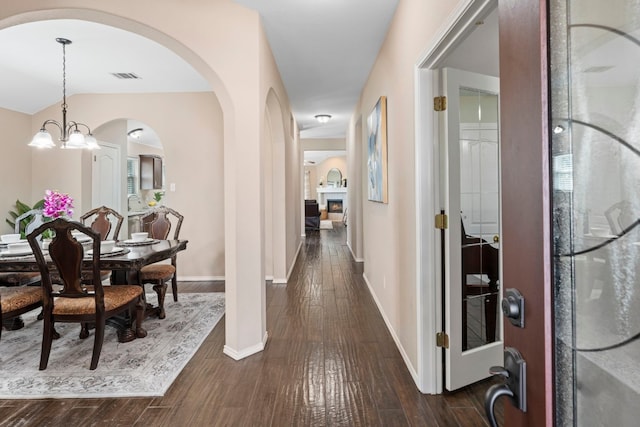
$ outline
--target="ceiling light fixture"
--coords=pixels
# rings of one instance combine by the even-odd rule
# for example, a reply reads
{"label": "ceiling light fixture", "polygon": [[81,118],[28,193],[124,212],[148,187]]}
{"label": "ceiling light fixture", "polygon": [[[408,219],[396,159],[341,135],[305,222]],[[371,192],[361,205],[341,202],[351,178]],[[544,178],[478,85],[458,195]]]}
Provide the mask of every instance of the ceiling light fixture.
{"label": "ceiling light fixture", "polygon": [[[66,94],[66,46],[72,43],[70,40],[63,38],[56,38],[56,41],[62,45],[63,55],[63,82],[62,123],[51,119],[44,122],[40,130],[28,145],[33,147],[42,148],[50,148],[55,147],[51,134],[46,129],[46,125],[53,124],[59,128],[60,134],[61,148],[78,148],[99,149],[96,138],[92,135],[89,127],[85,124],[73,121],[67,122],[66,113],[67,113]],[[82,126],[87,129],[87,135],[83,134],[77,127]]]}
{"label": "ceiling light fixture", "polygon": [[331,115],[325,114],[318,114],[320,115],[315,115],[316,120],[321,123],[327,123],[332,117]]}
{"label": "ceiling light fixture", "polygon": [[143,128],[137,128],[128,132],[128,136],[134,139],[140,139],[141,136],[143,131]]}

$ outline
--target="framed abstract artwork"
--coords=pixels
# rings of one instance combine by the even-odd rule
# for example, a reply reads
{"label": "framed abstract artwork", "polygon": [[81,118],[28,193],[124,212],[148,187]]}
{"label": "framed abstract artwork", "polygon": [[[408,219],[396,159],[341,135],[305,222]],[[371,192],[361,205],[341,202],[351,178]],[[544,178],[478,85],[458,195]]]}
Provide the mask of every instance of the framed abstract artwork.
{"label": "framed abstract artwork", "polygon": [[367,164],[368,200],[384,203],[388,203],[387,166],[387,134],[386,111],[386,97],[382,95],[369,115],[367,121]]}

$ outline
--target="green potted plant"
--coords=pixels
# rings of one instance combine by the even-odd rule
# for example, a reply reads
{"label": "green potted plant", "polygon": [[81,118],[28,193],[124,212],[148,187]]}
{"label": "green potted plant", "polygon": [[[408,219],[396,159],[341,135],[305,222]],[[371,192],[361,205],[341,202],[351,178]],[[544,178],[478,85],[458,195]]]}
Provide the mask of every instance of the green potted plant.
{"label": "green potted plant", "polygon": [[[36,209],[43,209],[44,205],[44,198],[35,203],[32,207],[25,203],[17,199],[15,203],[15,210],[11,210],[8,212],[9,216],[6,220],[6,223],[10,225],[12,229],[15,229],[15,220],[21,215],[31,210]],[[25,228],[28,223],[28,219],[24,219],[20,225],[19,230],[22,238],[24,238],[24,232]]]}

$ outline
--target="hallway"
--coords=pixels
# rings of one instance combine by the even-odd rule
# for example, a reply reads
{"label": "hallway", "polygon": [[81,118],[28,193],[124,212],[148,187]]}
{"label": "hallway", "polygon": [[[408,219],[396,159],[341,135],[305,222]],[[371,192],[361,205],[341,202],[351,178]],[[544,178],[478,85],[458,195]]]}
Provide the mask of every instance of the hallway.
{"label": "hallway", "polygon": [[[224,342],[224,317],[179,376],[163,398],[150,398],[42,400],[0,400],[0,426],[90,426],[326,426],[486,426],[481,403],[487,384],[477,384],[456,393],[437,396],[421,394],[417,389],[388,331],[362,278],[361,266],[353,262],[346,242],[346,228],[340,223],[334,223],[334,229],[309,232],[288,285],[267,285],[267,320],[269,340],[265,351],[236,362],[222,353]],[[182,282],[179,288],[181,292],[222,291],[222,283]]]}

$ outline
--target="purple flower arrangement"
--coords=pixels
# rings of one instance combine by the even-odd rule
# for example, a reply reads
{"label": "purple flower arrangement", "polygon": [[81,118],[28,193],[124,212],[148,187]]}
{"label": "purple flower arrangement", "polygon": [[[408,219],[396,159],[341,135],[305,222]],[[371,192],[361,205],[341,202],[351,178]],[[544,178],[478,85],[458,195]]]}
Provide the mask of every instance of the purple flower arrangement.
{"label": "purple flower arrangement", "polygon": [[67,194],[56,191],[46,190],[44,199],[43,214],[48,217],[53,218],[58,218],[62,216],[66,216],[71,217],[73,214],[73,199]]}

